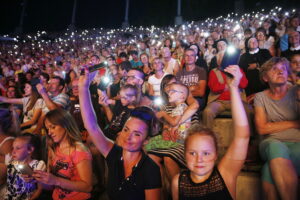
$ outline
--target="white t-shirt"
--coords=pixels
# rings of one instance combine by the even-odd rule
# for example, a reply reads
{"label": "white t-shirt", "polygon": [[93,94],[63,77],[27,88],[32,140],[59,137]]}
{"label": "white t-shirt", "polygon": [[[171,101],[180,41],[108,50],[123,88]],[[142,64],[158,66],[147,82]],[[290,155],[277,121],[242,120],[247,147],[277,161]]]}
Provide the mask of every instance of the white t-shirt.
{"label": "white t-shirt", "polygon": [[39,98],[35,103],[32,109],[27,112],[26,112],[28,107],[30,103],[29,100],[30,102],[30,97],[24,97],[23,99],[22,97],[23,107],[23,112],[24,114],[23,123],[28,121],[32,119],[34,112],[34,110],[38,109],[42,109],[44,103],[43,99]]}
{"label": "white t-shirt", "polygon": [[154,92],[154,96],[160,96],[160,86],[161,82],[165,75],[169,74],[168,73],[164,73],[164,75],[159,79],[158,80],[155,76],[155,74],[151,75],[148,80],[148,84],[152,85]]}
{"label": "white t-shirt", "polygon": [[165,63],[165,67],[163,71],[168,74],[173,74],[174,76],[174,69],[176,65],[177,61],[173,58],[171,58],[169,62]]}

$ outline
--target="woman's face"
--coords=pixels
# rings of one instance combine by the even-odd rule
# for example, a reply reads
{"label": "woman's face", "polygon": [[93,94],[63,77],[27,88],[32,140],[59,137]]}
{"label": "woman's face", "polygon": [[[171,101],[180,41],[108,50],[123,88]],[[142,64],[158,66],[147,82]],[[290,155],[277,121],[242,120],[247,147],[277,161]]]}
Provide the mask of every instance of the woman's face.
{"label": "woman's face", "polygon": [[137,99],[136,100],[136,95],[134,90],[127,88],[129,89],[124,89],[120,91],[120,99],[123,106],[127,106],[131,104],[131,105],[135,103]]}
{"label": "woman's face", "polygon": [[137,118],[131,117],[126,121],[126,122],[122,130],[119,134],[119,140],[118,140],[121,147],[126,150],[132,152],[136,152],[141,151],[142,148],[146,141],[148,128],[147,124],[143,121]]}
{"label": "woman's face", "polygon": [[217,47],[218,51],[222,52],[226,50],[227,46],[227,45],[224,41],[220,41],[217,43]]}
{"label": "woman's face", "polygon": [[146,55],[142,55],[141,58],[141,62],[144,64],[148,64],[149,60],[148,62],[148,57]]}
{"label": "woman's face", "polygon": [[256,36],[257,40],[260,41],[264,41],[265,40],[265,36],[263,32],[258,32]]}
{"label": "woman's face", "polygon": [[286,66],[282,63],[277,63],[265,74],[263,78],[264,80],[265,81],[269,83],[269,85],[282,85],[286,84],[288,75],[288,72]]}
{"label": "woman's face", "polygon": [[188,139],[185,151],[185,155],[187,166],[192,173],[193,174],[197,176],[205,176],[210,175],[210,174],[213,170],[217,156],[216,148],[212,137],[211,136],[201,135],[196,135],[190,136]]}
{"label": "woman's face", "polygon": [[26,83],[25,86],[24,90],[25,94],[25,96],[30,96],[32,93],[32,86],[30,84]]}
{"label": "woman's face", "polygon": [[56,125],[52,123],[48,120],[46,118],[45,122],[45,126],[48,131],[48,134],[51,139],[52,139],[54,143],[60,143],[66,139],[66,132],[65,128],[61,127],[63,126],[57,125]]}
{"label": "woman's face", "polygon": [[300,55],[296,55],[292,57],[290,64],[291,69],[293,73],[299,73],[300,71]]}
{"label": "woman's face", "polygon": [[251,38],[248,43],[249,49],[252,50],[258,48],[258,43],[256,38]]}
{"label": "woman's face", "polygon": [[208,37],[206,43],[208,45],[213,45],[214,43],[213,38],[212,37]]}

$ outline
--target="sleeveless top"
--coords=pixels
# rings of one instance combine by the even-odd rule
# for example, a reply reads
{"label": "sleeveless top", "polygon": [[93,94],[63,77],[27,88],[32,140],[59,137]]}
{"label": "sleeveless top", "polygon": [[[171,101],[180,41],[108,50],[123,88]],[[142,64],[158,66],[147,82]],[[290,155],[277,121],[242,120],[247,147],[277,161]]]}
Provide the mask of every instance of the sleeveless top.
{"label": "sleeveless top", "polygon": [[194,183],[191,178],[190,175],[190,171],[188,170],[184,170],[180,173],[179,180],[179,200],[194,200],[198,199],[209,200],[231,200],[233,199],[230,194],[221,175],[216,167],[215,167],[212,173],[209,178],[205,181],[201,183]]}

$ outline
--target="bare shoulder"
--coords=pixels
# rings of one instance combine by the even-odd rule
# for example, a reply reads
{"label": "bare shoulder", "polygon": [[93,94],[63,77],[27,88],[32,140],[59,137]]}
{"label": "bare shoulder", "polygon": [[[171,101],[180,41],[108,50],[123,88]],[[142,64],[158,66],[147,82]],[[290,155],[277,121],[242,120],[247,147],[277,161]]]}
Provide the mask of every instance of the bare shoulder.
{"label": "bare shoulder", "polygon": [[89,152],[89,150],[87,146],[81,142],[76,142],[76,144],[74,150],[76,150],[78,152]]}

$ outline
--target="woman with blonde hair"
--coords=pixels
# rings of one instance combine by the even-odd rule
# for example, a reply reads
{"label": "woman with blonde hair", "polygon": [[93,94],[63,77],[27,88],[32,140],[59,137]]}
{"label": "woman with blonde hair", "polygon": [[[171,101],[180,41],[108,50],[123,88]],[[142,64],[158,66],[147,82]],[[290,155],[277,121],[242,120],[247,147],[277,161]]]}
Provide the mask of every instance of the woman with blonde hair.
{"label": "woman with blonde hair", "polygon": [[67,200],[72,199],[83,200],[91,198],[92,182],[92,157],[87,147],[85,147],[81,141],[81,134],[73,118],[67,111],[60,109],[56,109],[47,113],[45,117],[45,126],[47,130],[48,146],[48,172],[38,171],[40,170],[34,171],[33,177],[39,182],[43,184],[44,187],[53,189],[52,199],[63,199]]}

